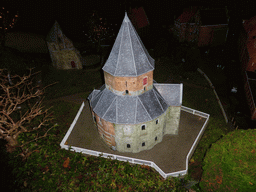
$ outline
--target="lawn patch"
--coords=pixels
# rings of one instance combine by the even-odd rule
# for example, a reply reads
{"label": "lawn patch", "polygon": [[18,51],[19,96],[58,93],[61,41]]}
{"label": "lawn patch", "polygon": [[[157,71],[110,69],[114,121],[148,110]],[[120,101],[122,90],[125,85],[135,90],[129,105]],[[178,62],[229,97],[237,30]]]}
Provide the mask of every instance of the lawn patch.
{"label": "lawn patch", "polygon": [[203,191],[256,191],[256,165],[255,167],[256,158],[255,152],[256,146],[256,130],[248,129],[250,130],[238,130],[231,132],[215,143],[212,146],[205,158],[203,167],[204,171],[202,179],[200,185]]}

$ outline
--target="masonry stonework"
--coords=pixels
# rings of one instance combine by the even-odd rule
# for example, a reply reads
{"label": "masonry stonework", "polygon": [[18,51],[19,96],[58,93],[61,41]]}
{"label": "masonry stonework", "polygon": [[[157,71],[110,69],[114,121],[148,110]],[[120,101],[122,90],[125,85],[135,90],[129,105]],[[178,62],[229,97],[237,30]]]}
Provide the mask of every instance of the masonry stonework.
{"label": "masonry stonework", "polygon": [[115,124],[116,138],[116,149],[121,152],[130,152],[135,153],[153,148],[154,146],[162,141],[164,135],[163,133],[163,129],[165,125],[165,117],[165,113],[159,117],[148,122],[140,123],[142,124],[128,125]]}

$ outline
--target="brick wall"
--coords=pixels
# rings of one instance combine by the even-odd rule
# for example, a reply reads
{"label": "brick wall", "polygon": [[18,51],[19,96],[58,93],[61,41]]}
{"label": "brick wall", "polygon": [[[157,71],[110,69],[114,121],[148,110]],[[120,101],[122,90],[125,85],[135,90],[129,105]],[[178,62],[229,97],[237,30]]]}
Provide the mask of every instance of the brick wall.
{"label": "brick wall", "polygon": [[101,137],[106,144],[111,147],[112,146],[116,146],[115,139],[115,133],[114,124],[106,121],[105,120],[100,118],[98,115],[93,112],[93,116],[96,118],[96,122],[98,130],[99,133]]}
{"label": "brick wall", "polygon": [[[113,76],[106,72],[104,72],[105,83],[110,90],[114,90],[114,92],[118,94],[119,91],[121,95],[122,94],[136,95],[136,92],[144,91],[148,90],[152,87],[153,83],[153,70],[142,75],[135,77],[117,77]],[[145,79],[146,77],[146,81]]]}

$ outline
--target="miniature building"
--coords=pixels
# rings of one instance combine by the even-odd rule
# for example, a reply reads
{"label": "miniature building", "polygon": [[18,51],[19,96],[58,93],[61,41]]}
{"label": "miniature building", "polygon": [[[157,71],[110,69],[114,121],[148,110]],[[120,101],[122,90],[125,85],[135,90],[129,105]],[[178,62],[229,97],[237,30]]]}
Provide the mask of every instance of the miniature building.
{"label": "miniature building", "polygon": [[189,42],[197,42],[198,47],[209,46],[216,46],[225,44],[228,28],[228,18],[226,13],[226,9],[222,8],[218,8],[206,9],[202,6],[192,6],[189,8],[185,8],[182,14],[174,21],[174,25],[173,32],[178,38],[180,42],[188,41]]}
{"label": "miniature building", "polygon": [[46,39],[51,59],[54,67],[58,69],[82,69],[81,56],[79,52],[73,45],[72,41],[65,36],[62,31],[56,20],[48,35]]}
{"label": "miniature building", "polygon": [[135,153],[153,148],[156,144],[161,142],[165,134],[178,134],[183,86],[182,84],[159,84],[153,81],[154,59],[148,53],[127,15],[126,14],[108,59],[103,67],[105,83],[99,90],[95,90],[88,96],[93,117],[97,126],[100,135],[105,143],[114,150],[121,152],[130,152]]}
{"label": "miniature building", "polygon": [[239,58],[243,72],[243,76],[245,93],[248,105],[250,110],[251,118],[252,120],[256,120],[256,107],[255,103],[256,95],[256,72],[255,74],[256,68],[256,64],[255,66],[256,60],[255,53],[256,45],[255,47],[256,39],[255,41],[256,35],[256,15],[248,20],[243,21],[243,27],[240,32],[240,35],[238,41],[238,48]]}

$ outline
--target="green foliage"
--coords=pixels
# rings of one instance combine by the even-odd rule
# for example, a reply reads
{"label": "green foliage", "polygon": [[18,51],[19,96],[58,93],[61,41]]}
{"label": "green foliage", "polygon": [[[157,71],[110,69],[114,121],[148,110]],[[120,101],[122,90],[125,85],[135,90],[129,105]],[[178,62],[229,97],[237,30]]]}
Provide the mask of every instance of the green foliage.
{"label": "green foliage", "polygon": [[[24,191],[85,191],[93,191],[97,190],[102,191],[116,191],[120,190],[125,191],[168,191],[169,189],[173,189],[173,191],[185,191],[185,189],[180,183],[178,179],[170,178],[164,181],[159,174],[147,166],[131,165],[126,162],[120,162],[116,160],[112,160],[99,157],[85,156],[79,153],[75,153],[65,150],[60,150],[58,145],[53,143],[55,143],[55,138],[53,137],[48,139],[44,144],[40,143],[40,149],[35,149],[26,162],[20,163],[21,162],[18,158],[14,158],[10,163],[20,165],[18,169],[14,170],[14,173],[18,176],[17,181],[23,192]],[[55,130],[51,131],[54,133]]]}
{"label": "green foliage", "polygon": [[256,157],[255,152],[256,146],[256,130],[248,129],[250,130],[238,130],[231,132],[215,143],[212,146],[205,158],[203,167],[204,171],[200,187],[205,191],[256,191],[256,165],[255,167]]}
{"label": "green foliage", "polygon": [[[47,137],[30,143],[26,146],[28,158],[25,160],[19,155],[25,152],[21,150],[17,150],[11,154],[9,164],[15,167],[12,174],[16,176],[16,183],[22,191],[108,191],[168,191],[171,189],[174,191],[185,191],[184,185],[185,183],[176,178],[169,178],[165,180],[154,170],[150,167],[142,165],[133,165],[126,162],[122,162],[114,160],[91,156],[85,156],[79,153],[75,153],[67,150],[60,149],[59,144],[67,130],[80,106],[81,105],[59,101],[46,101],[46,106],[53,105],[53,113],[59,126],[56,126],[49,131]],[[21,144],[32,139],[35,135],[28,133],[23,133],[19,139]],[[38,132],[39,136],[42,133]]]}

